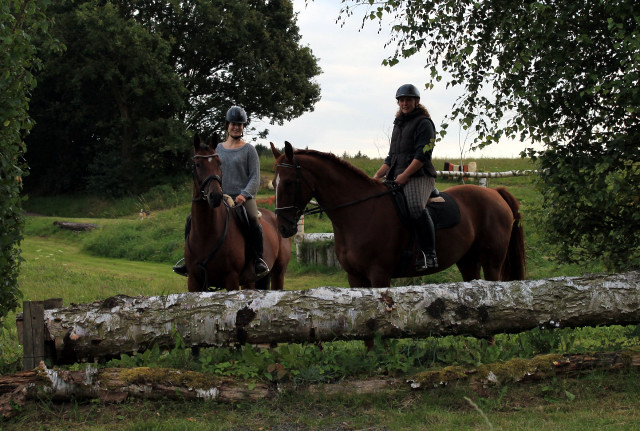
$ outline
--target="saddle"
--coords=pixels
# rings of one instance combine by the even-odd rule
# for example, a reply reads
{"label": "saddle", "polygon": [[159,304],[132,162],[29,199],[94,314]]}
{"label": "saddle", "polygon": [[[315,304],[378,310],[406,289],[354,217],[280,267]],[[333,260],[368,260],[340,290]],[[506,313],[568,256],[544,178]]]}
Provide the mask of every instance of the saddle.
{"label": "saddle", "polygon": [[[412,262],[416,262],[413,256],[413,249],[416,238],[412,228],[405,194],[399,186],[395,183],[391,184],[387,183],[387,186],[391,189],[392,200],[402,224],[411,234],[410,239],[401,254],[400,260],[393,272],[393,277],[401,277]],[[448,228],[457,225],[460,221],[460,211],[458,206],[454,199],[447,193],[441,192],[434,188],[428,200],[427,208],[436,229]]]}
{"label": "saddle", "polygon": [[[224,193],[223,198],[223,202],[232,212],[234,216],[239,223],[242,231],[246,239],[248,235],[249,226],[249,221],[247,213],[244,205],[236,206],[234,201],[232,197]],[[191,222],[191,215],[189,214],[186,221],[185,225],[185,229],[184,236],[186,240],[190,232]],[[258,211],[258,218],[262,217],[261,211]]]}
{"label": "saddle", "polygon": [[[438,189],[434,188],[428,200],[427,208],[434,224],[435,229],[441,229],[456,226],[460,221],[460,211],[458,206],[454,199],[448,194],[444,192],[440,192]],[[401,188],[396,185],[387,184],[391,191],[392,198],[399,217],[402,223],[407,229],[411,230],[410,219],[406,197]]]}
{"label": "saddle", "polygon": [[[249,228],[249,221],[245,206],[243,205],[236,206],[235,202],[231,196],[224,194],[223,199],[224,203],[232,210],[234,215],[242,228],[245,238],[247,237]],[[262,213],[258,210],[258,219],[262,218]]]}

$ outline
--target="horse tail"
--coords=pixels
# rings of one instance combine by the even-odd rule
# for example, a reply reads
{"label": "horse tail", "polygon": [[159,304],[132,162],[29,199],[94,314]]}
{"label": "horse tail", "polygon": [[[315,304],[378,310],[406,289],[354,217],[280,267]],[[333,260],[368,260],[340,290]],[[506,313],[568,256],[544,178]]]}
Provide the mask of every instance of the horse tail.
{"label": "horse tail", "polygon": [[503,186],[495,189],[507,203],[511,209],[514,219],[506,259],[501,271],[501,280],[505,281],[518,280],[523,280],[526,276],[526,259],[524,235],[524,231],[522,225],[522,217],[518,210],[520,206],[518,200],[508,191]]}

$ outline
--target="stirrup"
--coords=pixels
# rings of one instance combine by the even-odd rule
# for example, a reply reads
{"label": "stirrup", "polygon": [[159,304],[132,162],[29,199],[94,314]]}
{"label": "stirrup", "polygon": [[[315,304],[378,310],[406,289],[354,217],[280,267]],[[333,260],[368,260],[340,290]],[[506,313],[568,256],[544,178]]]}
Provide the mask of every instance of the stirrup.
{"label": "stirrup", "polygon": [[254,268],[256,279],[259,279],[267,275],[270,271],[269,267],[268,266],[265,261],[261,258],[256,258]]}
{"label": "stirrup", "polygon": [[188,275],[186,265],[184,262],[185,258],[182,258],[176,263],[172,269],[173,271],[179,275],[181,275],[187,277]]}
{"label": "stirrup", "polygon": [[420,250],[418,250],[422,257],[420,255],[416,261],[416,270],[423,270],[431,268],[438,268],[437,258],[435,255],[431,255],[427,256],[425,253]]}

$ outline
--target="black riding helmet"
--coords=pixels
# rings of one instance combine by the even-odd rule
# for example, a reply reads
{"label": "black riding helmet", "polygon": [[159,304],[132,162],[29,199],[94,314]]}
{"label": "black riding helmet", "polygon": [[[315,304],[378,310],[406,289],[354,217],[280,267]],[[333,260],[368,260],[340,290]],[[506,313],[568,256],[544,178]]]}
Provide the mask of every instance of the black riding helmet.
{"label": "black riding helmet", "polygon": [[236,123],[247,124],[247,115],[244,109],[238,106],[232,106],[227,112],[226,116],[226,120],[227,124],[230,123]]}
{"label": "black riding helmet", "polygon": [[396,99],[397,99],[401,97],[409,97],[420,98],[420,94],[418,89],[415,86],[411,84],[405,84],[401,86],[400,86],[396,92]]}

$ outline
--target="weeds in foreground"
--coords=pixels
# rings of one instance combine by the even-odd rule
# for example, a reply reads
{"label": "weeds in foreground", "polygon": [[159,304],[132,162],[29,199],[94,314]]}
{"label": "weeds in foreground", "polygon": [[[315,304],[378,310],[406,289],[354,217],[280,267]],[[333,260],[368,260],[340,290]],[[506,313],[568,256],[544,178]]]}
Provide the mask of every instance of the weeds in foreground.
{"label": "weeds in foreground", "polygon": [[559,354],[602,351],[615,351],[640,346],[639,326],[609,326],[611,327],[542,330],[536,329],[518,334],[497,334],[492,343],[474,338],[461,336],[431,337],[424,339],[403,339],[375,340],[374,349],[368,351],[361,341],[340,341],[318,344],[281,344],[276,347],[267,349],[246,345],[236,348],[211,348],[201,349],[196,357],[192,356],[191,349],[187,349],[179,334],[175,333],[176,345],[172,350],[163,351],[156,346],[142,353],[124,356],[104,364],[109,367],[138,367],[179,368],[249,381],[278,382],[288,382],[297,385],[333,382],[346,378],[358,378],[376,376],[401,376],[419,370],[438,368],[449,365],[460,365],[472,368],[484,364],[507,361],[514,358],[530,358],[537,355],[555,353]]}

